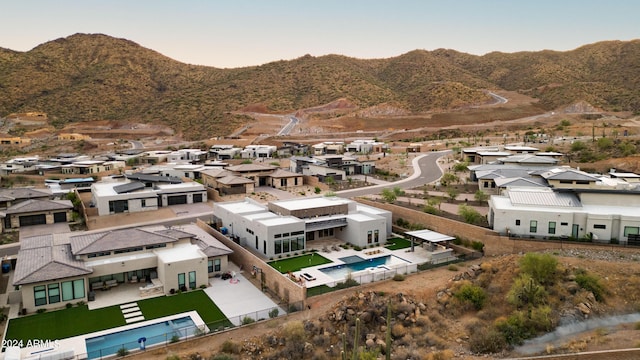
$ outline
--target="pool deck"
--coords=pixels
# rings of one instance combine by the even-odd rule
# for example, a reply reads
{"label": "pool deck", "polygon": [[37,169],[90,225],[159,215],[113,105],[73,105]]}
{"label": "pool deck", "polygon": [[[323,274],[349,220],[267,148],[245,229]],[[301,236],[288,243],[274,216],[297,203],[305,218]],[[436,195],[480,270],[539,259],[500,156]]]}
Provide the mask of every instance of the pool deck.
{"label": "pool deck", "polygon": [[[189,311],[191,312],[182,313],[146,321],[139,322],[132,324],[73,337],[59,340],[47,347],[38,346],[32,347],[26,347],[21,349],[21,359],[28,359],[39,358],[36,356],[48,356],[57,353],[66,353],[71,349],[75,358],[82,358],[87,355],[86,339],[131,329],[175,319],[181,318],[186,316],[190,316],[196,326],[200,327],[202,326],[206,327],[205,323],[196,311]],[[163,344],[147,345],[147,349],[162,345]]]}
{"label": "pool deck", "polygon": [[[407,263],[399,261],[394,265],[390,265],[392,271],[395,267],[404,268],[410,266],[414,267],[418,264],[424,263],[431,260],[431,252],[417,245],[412,253],[410,248],[395,250],[390,250],[380,245],[379,247],[369,248],[358,251],[351,249],[343,249],[339,247],[333,247],[340,250],[330,250],[329,252],[319,251],[316,253],[332,261],[332,263],[309,267],[292,273],[299,278],[304,272],[310,275],[316,279],[309,281],[302,280],[307,287],[313,287],[321,285],[335,286],[336,283],[344,281],[344,279],[336,279],[324,273],[320,269],[337,265],[344,264],[341,258],[352,256],[357,256],[365,260],[391,255],[403,260]],[[367,270],[352,273],[356,277]],[[379,270],[384,272],[384,269]]]}

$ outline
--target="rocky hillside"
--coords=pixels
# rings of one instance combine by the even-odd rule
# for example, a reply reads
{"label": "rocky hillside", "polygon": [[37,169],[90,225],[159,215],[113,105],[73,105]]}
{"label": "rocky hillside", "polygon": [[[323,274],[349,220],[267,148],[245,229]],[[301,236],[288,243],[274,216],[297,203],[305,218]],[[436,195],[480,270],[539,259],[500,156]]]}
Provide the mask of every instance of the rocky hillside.
{"label": "rocky hillside", "polygon": [[[224,359],[340,359],[343,351],[349,356],[356,350],[360,359],[377,359],[389,352],[392,359],[406,359],[497,358],[517,355],[514,349],[525,340],[550,331],[560,324],[582,321],[588,318],[636,311],[640,302],[640,282],[627,276],[638,272],[640,254],[597,250],[570,250],[556,254],[540,254],[511,255],[488,260],[479,265],[468,266],[462,271],[451,267],[457,273],[444,288],[436,289],[435,296],[426,296],[422,288],[428,288],[428,283],[417,284],[411,277],[405,280],[404,292],[385,292],[382,285],[374,289],[354,292],[345,297],[322,316],[302,321],[287,321],[279,328],[264,336],[225,342],[220,349],[213,349],[211,358],[225,355]],[[546,352],[558,354],[584,350],[589,344],[573,341],[567,335],[565,345],[545,347]],[[598,341],[616,343],[603,337]]]}
{"label": "rocky hillside", "polygon": [[450,50],[414,51],[389,59],[364,60],[335,55],[316,57],[307,55],[291,61],[277,61],[260,66],[232,69],[221,69],[180,63],[130,41],[97,34],[77,34],[43,44],[27,52],[17,52],[0,48],[0,117],[19,112],[40,111],[47,113],[57,128],[71,122],[87,120],[115,120],[162,123],[192,139],[197,139],[228,134],[241,124],[251,121],[232,112],[259,107],[274,112],[288,112],[320,106],[343,98],[360,109],[385,103],[413,114],[485,103],[491,100],[483,90],[489,88],[520,91],[539,98],[542,106],[549,109],[583,100],[605,110],[640,111],[640,41],[597,43],[566,52],[491,53],[483,56],[475,56]]}

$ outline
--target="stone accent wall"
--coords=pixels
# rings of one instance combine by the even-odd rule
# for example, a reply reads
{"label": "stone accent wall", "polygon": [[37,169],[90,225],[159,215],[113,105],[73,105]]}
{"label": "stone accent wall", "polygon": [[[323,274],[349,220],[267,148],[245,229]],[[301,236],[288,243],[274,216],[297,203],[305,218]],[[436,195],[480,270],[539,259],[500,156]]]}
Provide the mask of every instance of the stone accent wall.
{"label": "stone accent wall", "polygon": [[[255,255],[216,230],[212,228],[198,218],[197,225],[218,240],[231,249],[234,252],[229,256],[229,260],[242,268],[245,277],[254,277],[259,284],[264,277],[264,284],[270,291],[276,295],[286,303],[296,303],[300,302],[306,307],[306,288],[295,283],[270,266],[261,258]],[[254,272],[254,267],[260,270]]]}

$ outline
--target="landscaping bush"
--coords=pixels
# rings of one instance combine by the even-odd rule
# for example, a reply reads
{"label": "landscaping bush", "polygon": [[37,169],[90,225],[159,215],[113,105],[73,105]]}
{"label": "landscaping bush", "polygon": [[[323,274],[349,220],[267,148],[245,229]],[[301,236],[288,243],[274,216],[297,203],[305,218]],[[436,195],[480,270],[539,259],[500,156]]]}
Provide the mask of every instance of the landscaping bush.
{"label": "landscaping bush", "polygon": [[129,354],[129,350],[123,347],[117,350],[117,356],[123,357]]}
{"label": "landscaping bush", "polygon": [[405,280],[405,276],[402,274],[397,273],[397,274],[394,275],[392,279],[395,281],[403,281]]}
{"label": "landscaping bush", "polygon": [[172,343],[176,343],[176,342],[180,341],[180,337],[177,335],[173,335],[171,338],[170,342]]}
{"label": "landscaping bush", "polygon": [[228,354],[239,354],[241,350],[241,345],[238,343],[229,340],[225,340],[227,341],[224,341],[221,347],[221,351]]}
{"label": "landscaping bush", "polygon": [[255,319],[252,318],[248,316],[245,316],[242,320],[242,325],[246,325],[251,324],[255,322]]}
{"label": "landscaping bush", "polygon": [[275,308],[268,312],[269,318],[275,318],[279,315],[279,311],[278,308]]}

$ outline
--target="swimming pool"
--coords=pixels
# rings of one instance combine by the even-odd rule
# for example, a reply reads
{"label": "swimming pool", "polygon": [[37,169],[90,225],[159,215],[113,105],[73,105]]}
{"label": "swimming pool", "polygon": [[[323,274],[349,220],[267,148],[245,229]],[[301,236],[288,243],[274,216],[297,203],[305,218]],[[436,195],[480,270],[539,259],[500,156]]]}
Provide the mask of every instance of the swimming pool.
{"label": "swimming pool", "polygon": [[140,349],[139,339],[145,338],[145,346],[161,343],[166,343],[171,342],[173,336],[177,336],[181,338],[193,335],[196,328],[194,322],[190,316],[164,321],[157,323],[140,327],[86,339],[85,342],[89,359],[95,359],[116,354],[118,350],[124,347],[128,350]]}
{"label": "swimming pool", "polygon": [[344,279],[348,274],[370,268],[378,268],[382,266],[392,266],[411,263],[393,255],[389,255],[370,259],[364,259],[356,255],[338,259],[345,263],[341,265],[336,265],[319,269],[322,272],[330,276],[334,279]]}

